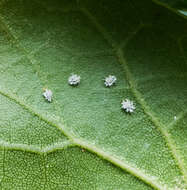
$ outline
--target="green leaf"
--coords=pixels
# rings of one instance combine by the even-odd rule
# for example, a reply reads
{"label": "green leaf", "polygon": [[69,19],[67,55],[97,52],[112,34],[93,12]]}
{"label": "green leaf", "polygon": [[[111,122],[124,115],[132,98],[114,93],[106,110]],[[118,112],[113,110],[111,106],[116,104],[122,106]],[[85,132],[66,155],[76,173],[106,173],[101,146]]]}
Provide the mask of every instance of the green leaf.
{"label": "green leaf", "polygon": [[[91,1],[87,0],[58,0],[52,1],[0,0],[0,179],[1,189],[8,190],[37,189],[74,189],[122,190],[126,189],[135,190],[162,189],[173,190],[179,189],[183,190],[187,188],[187,97],[187,87],[186,83],[187,77],[187,34],[187,21],[175,13],[149,0],[110,1],[104,0]],[[127,98],[133,100],[136,105],[136,111],[131,114],[126,114],[121,108],[121,101]],[[72,72],[81,75],[81,84],[76,87],[69,86],[67,80]],[[116,85],[110,88],[105,88],[103,79],[112,73],[118,79]],[[50,88],[54,94],[52,103],[46,102],[42,96],[43,88]]]}
{"label": "green leaf", "polygon": [[187,1],[185,0],[152,0],[156,3],[165,7],[178,14],[186,17],[187,15]]}
{"label": "green leaf", "polygon": [[169,6],[177,9],[186,8],[187,8],[187,4],[186,0],[152,0],[154,1],[158,1],[159,2],[160,1],[162,3],[169,5]]}

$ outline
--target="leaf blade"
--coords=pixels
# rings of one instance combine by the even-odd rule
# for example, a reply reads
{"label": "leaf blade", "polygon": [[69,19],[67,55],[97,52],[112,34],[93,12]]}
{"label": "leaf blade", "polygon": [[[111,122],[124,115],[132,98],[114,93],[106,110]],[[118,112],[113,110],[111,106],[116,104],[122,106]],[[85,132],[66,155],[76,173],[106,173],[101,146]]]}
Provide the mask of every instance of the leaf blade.
{"label": "leaf blade", "polygon": [[[48,6],[43,9],[38,3],[27,4],[21,5],[22,9],[14,2],[7,2],[4,11],[2,10],[5,26],[2,30],[6,29],[5,45],[1,47],[16,50],[16,56],[12,53],[13,59],[7,59],[4,53],[3,59],[10,63],[8,65],[3,61],[4,74],[1,77],[1,90],[10,95],[10,91],[15,91],[13,98],[17,93],[18,98],[24,99],[24,104],[29,105],[29,108],[34,110],[38,115],[51,123],[54,128],[56,127],[68,136],[78,146],[82,146],[92,151],[110,161],[110,155],[119,160],[113,163],[128,171],[135,176],[139,177],[143,181],[155,188],[162,189],[158,184],[167,185],[169,189],[177,186],[182,188],[183,184],[181,172],[178,168],[162,136],[155,127],[155,122],[151,121],[144,112],[141,103],[141,97],[139,97],[140,105],[137,101],[137,108],[135,115],[129,116],[125,115],[120,109],[120,101],[127,96],[130,97],[136,101],[137,99],[133,94],[132,85],[128,78],[128,73],[123,72],[123,66],[120,66],[116,57],[113,53],[117,49],[121,41],[125,46],[125,54],[128,54],[128,60],[131,74],[135,78],[134,83],[139,86],[139,81],[146,79],[142,77],[141,69],[137,70],[133,68],[133,58],[132,54],[137,55],[142,48],[136,49],[141,43],[136,44],[134,53],[128,44],[133,44],[135,39],[144,37],[146,39],[147,34],[142,34],[145,30],[145,26],[152,27],[151,24],[155,24],[162,29],[162,24],[169,21],[169,14],[180,21],[173,37],[184,33],[179,29],[182,28],[184,21],[178,18],[172,13],[165,13],[163,9],[145,1],[150,14],[141,14],[142,5],[137,2],[136,6],[128,2],[115,4],[115,2],[108,3],[99,2],[95,5],[88,4],[84,0],[83,6],[89,6],[85,9],[95,13],[91,19],[85,17],[77,8],[77,4],[73,1],[68,4],[63,4],[64,8],[59,8],[58,1],[55,7]],[[84,80],[78,88],[70,88],[67,83],[68,75],[74,71],[79,71]],[[117,86],[111,89],[104,88],[102,81],[102,77],[112,72],[118,77],[118,82]],[[44,86],[50,87],[54,92],[54,101],[51,105],[44,102],[40,93]],[[160,14],[168,17],[163,21],[155,21],[155,13],[159,10]],[[158,114],[158,107],[151,108],[158,119],[164,121],[165,118]],[[22,62],[18,64],[13,62],[18,56],[23,57]],[[132,15],[130,10],[139,10],[141,11],[136,15]],[[17,41],[16,46],[12,40],[9,40],[9,36],[13,36]],[[108,10],[112,13],[113,17],[111,23],[106,22],[111,17]],[[150,101],[144,96],[146,102],[150,106],[154,101]],[[130,15],[129,21],[126,24],[123,19]],[[145,76],[149,73],[145,66],[143,71]],[[141,60],[137,59],[136,66],[140,66]],[[186,87],[180,85],[179,89],[183,89],[183,93]],[[118,12],[121,8],[125,8],[125,12]],[[145,179],[149,175],[157,178],[155,178]],[[31,80],[24,81],[29,75]],[[121,27],[121,23],[125,23],[125,28]],[[145,64],[149,60],[145,55]],[[146,173],[146,176],[141,177],[141,173]],[[19,23],[28,27],[20,27]],[[112,44],[112,47],[117,47],[114,51],[110,46]],[[97,19],[101,21],[102,25],[100,25]],[[147,44],[153,39],[149,38]],[[7,10],[12,13],[7,15]],[[45,16],[45,21],[40,20]],[[42,27],[37,24],[42,22]],[[21,72],[24,68],[25,75]],[[155,75],[158,80],[160,75]],[[169,111],[168,106],[164,111]],[[137,15],[141,17],[137,21]],[[120,17],[120,23],[116,22]],[[152,111],[148,110],[148,116]],[[112,43],[109,45],[105,40]],[[166,50],[170,53],[168,46]],[[60,20],[62,16],[65,20]],[[156,32],[156,36],[161,35]],[[166,39],[171,39],[167,35]],[[163,55],[168,55],[165,51]],[[127,52],[126,47],[130,48]],[[118,53],[118,59],[121,55]],[[53,131],[48,133],[52,135]],[[94,25],[90,22],[94,21]],[[6,68],[10,68],[7,72]],[[121,166],[118,162],[122,162]],[[138,172],[140,168],[140,175]]]}

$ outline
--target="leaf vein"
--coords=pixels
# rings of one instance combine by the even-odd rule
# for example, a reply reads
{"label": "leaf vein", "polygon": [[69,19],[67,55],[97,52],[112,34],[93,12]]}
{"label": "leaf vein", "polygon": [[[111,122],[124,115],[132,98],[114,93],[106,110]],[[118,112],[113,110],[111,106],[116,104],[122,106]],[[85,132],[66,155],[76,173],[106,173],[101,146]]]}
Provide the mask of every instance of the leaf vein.
{"label": "leaf vein", "polygon": [[31,145],[23,144],[10,143],[6,141],[2,141],[1,139],[0,144],[0,148],[4,150],[4,151],[7,150],[16,150],[21,151],[34,153],[39,154],[48,154],[54,152],[58,150],[61,150],[66,149],[66,148],[75,146],[76,145],[71,142],[67,140],[68,141],[52,144],[54,145],[45,146],[47,147],[40,148],[36,146]]}
{"label": "leaf vein", "polygon": [[[98,155],[119,167],[130,173],[134,176],[139,178],[141,180],[154,188],[159,190],[163,189],[163,187],[159,182],[152,180],[153,179],[142,171],[129,165],[129,163],[126,163],[120,159],[115,157],[109,153],[106,152],[94,146],[88,144],[90,143],[83,141],[79,140],[81,139],[76,138],[69,132],[65,129],[64,125],[61,124],[61,121],[49,121],[51,120],[45,118],[42,114],[36,111],[29,105],[28,105],[23,101],[18,98],[14,95],[8,94],[0,90],[0,94],[6,97],[15,102],[28,111],[34,115],[35,115],[52,126],[56,127],[74,143],[76,143],[74,145],[80,146]],[[121,59],[124,66],[125,64],[127,75],[129,71],[129,73],[129,78],[131,79],[131,75],[126,64],[126,62],[122,54],[122,50],[118,48],[118,47],[116,43],[105,30],[105,28],[98,23],[94,16],[91,15],[88,10],[84,8],[80,8],[82,12],[89,17],[96,27],[101,33],[104,37],[112,46],[117,55],[117,57]],[[161,125],[157,119],[150,113],[148,112],[150,111],[148,107],[144,102],[144,101],[141,97],[141,95],[136,89],[132,80],[128,80],[131,85],[132,89],[132,90],[140,104],[144,107],[145,111],[146,114],[158,125],[159,129]],[[2,18],[0,15],[1,21],[1,25],[3,25],[5,30],[6,31],[8,35],[10,35],[13,40],[11,41],[13,44],[17,44],[17,45],[24,53],[32,64],[36,66],[35,61],[31,56],[24,48],[20,47],[17,37],[15,37],[7,27],[5,23],[4,24]],[[166,130],[162,130],[162,126],[161,128],[162,132],[168,141],[170,139],[169,135]],[[175,151],[171,148],[176,148],[174,147],[170,147],[175,156],[177,156],[177,152],[175,155]],[[171,145],[174,146],[171,142]],[[168,143],[170,144],[170,140]]]}
{"label": "leaf vein", "polygon": [[[55,123],[55,121],[51,121],[47,118],[46,118],[39,113],[33,109],[29,107],[26,103],[15,96],[6,93],[1,90],[0,89],[0,94],[8,98],[16,103],[31,113],[50,125],[57,128],[58,129],[66,136],[70,139],[70,144],[67,146],[76,146],[81,147],[100,156],[102,158],[115,165],[128,172],[134,176],[140,179],[145,183],[146,183],[156,189],[159,190],[163,189],[159,183],[153,180],[142,171],[141,170],[131,166],[118,158],[114,157],[109,153],[108,153],[97,147],[91,145],[91,143],[85,141],[77,138],[67,130],[66,130],[65,126],[60,123],[62,122],[59,122]],[[21,144],[12,144],[1,141],[0,142],[0,147],[10,150],[19,150],[37,153],[41,154],[42,153],[49,153],[62,148],[61,144],[56,146],[52,145],[51,147],[47,147],[42,149],[34,146],[25,145]]]}
{"label": "leaf vein", "polygon": [[[3,16],[1,14],[0,17],[0,23],[2,27],[7,34],[10,38],[9,40],[18,50],[22,52],[23,56],[24,55],[34,68],[35,73],[37,74],[40,80],[40,81],[44,87],[45,83],[42,81],[46,81],[46,79],[41,80],[42,78],[42,76],[46,76],[44,72],[43,74],[40,70],[40,62],[35,60],[33,54],[34,52],[29,53],[19,42],[19,40],[17,36],[13,34],[11,27],[7,24]],[[39,64],[36,64],[37,63]]]}
{"label": "leaf vein", "polygon": [[180,17],[184,17],[182,18],[186,19],[186,16],[178,11],[177,11],[173,8],[169,6],[165,3],[162,2],[158,0],[152,0],[154,3],[165,8],[174,13],[180,16]]}
{"label": "leaf vein", "polygon": [[[59,124],[61,122],[58,122],[58,125],[48,119],[47,119],[43,116],[42,115],[42,114],[33,109],[30,105],[27,105],[24,101],[19,98],[14,94],[12,94],[4,92],[0,89],[0,94],[5,97],[14,102],[30,113],[35,116],[37,116],[40,120],[45,122],[52,126],[56,127],[58,129],[66,136],[70,138],[70,136],[67,131],[66,133],[63,128],[64,128],[63,125]],[[58,121],[58,119],[55,120]]]}
{"label": "leaf vein", "polygon": [[[176,162],[180,170],[184,177],[186,184],[187,182],[187,173],[184,166],[183,160],[180,155],[177,151],[176,147],[170,136],[170,135],[163,125],[160,122],[154,115],[151,111],[149,107],[144,100],[141,94],[137,89],[136,84],[134,80],[128,67],[127,61],[126,61],[122,50],[120,46],[116,44],[116,43],[108,33],[105,29],[97,20],[85,7],[83,9],[81,6],[81,10],[88,18],[95,26],[95,27],[101,34],[104,38],[113,48],[117,58],[118,58],[120,64],[123,65],[126,76],[127,79],[130,85],[131,90],[137,100],[142,107],[144,111],[145,114],[149,117],[152,122],[157,128],[157,130],[161,132],[162,135]],[[133,36],[129,37],[131,40],[135,33],[134,32]]]}

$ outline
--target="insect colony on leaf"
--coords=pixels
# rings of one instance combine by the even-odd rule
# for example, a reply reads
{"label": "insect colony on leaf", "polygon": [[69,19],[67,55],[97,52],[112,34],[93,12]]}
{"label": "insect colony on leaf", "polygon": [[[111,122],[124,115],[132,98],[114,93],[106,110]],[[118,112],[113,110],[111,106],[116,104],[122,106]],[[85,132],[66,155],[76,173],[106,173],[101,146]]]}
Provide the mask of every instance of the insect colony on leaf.
{"label": "insect colony on leaf", "polygon": [[[132,100],[131,102],[129,99],[124,99],[126,100],[123,100],[121,104],[122,104],[122,107],[121,108],[128,113],[133,113],[136,108]],[[80,80],[81,78],[80,76],[76,74],[72,74],[68,79],[68,81],[69,85],[74,86],[76,86],[80,84]],[[116,83],[117,79],[114,75],[110,75],[104,79],[104,83],[106,87],[110,87],[114,85]],[[43,93],[44,98],[49,102],[53,101],[52,100],[52,96],[53,94],[51,90],[47,89],[45,89]]]}

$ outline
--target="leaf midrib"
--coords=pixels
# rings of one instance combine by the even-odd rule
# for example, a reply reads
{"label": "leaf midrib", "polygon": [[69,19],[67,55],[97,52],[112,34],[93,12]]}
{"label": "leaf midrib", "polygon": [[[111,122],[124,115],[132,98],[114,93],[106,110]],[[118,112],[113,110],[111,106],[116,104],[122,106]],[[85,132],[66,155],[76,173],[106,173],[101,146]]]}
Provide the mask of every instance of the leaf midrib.
{"label": "leaf midrib", "polygon": [[[122,160],[99,148],[84,140],[79,139],[77,138],[67,130],[65,126],[60,123],[56,123],[53,121],[51,121],[44,116],[40,113],[35,110],[29,105],[28,105],[23,101],[13,95],[7,93],[0,90],[0,94],[6,97],[15,102],[28,111],[34,115],[38,116],[40,119],[46,122],[52,126],[58,128],[63,134],[69,138],[71,142],[70,145],[77,146],[81,147],[98,155],[104,159],[123,169],[139,179],[145,183],[149,185],[155,189],[159,189],[159,190],[163,189],[163,187],[159,182],[155,181],[150,177],[146,174],[140,170],[133,167],[128,164],[130,163],[125,163],[125,160]],[[137,99],[137,100],[142,106],[146,108],[144,110],[154,124],[158,122],[159,123],[155,126],[159,126],[160,129],[161,124],[157,121],[156,117],[153,116],[149,108],[144,101],[142,102],[141,94],[137,91],[135,87],[132,79],[133,79],[126,63],[127,62],[122,60],[124,59],[125,60],[123,55],[121,55],[122,51],[120,47],[118,47],[115,41],[113,41],[111,37],[102,26],[97,21],[94,16],[91,15],[87,9],[83,8],[79,9],[86,15],[94,25],[96,29],[100,32],[107,42],[113,47],[114,51],[119,60],[119,64],[121,61],[126,68],[124,69],[126,73],[129,77],[128,81],[131,87],[131,89]],[[12,37],[14,41],[12,43],[16,42],[16,46],[17,46],[25,51],[23,47],[20,46],[19,41],[12,33],[5,21],[2,20],[3,17],[1,17],[1,25],[2,25],[6,28],[6,32]],[[129,39],[133,38],[133,37],[138,31],[143,26],[138,26],[138,27],[131,37],[129,37],[125,43],[126,44],[127,44]],[[56,150],[55,148],[50,150],[50,152],[52,152]],[[43,153],[43,149],[37,152],[39,153]],[[31,151],[33,150],[28,148],[26,151]],[[183,168],[179,167],[181,171]],[[16,146],[14,147],[12,146],[13,150]],[[147,109],[148,107],[148,112],[146,111]],[[3,147],[6,148],[6,146]],[[172,149],[171,146],[170,149]],[[166,136],[168,135],[163,135]]]}
{"label": "leaf midrib", "polygon": [[[13,150],[17,150],[31,152],[38,154],[47,154],[53,152],[57,150],[62,149],[69,147],[76,146],[83,148],[97,155],[115,165],[126,171],[132,175],[136,177],[145,183],[158,190],[162,190],[164,188],[163,187],[159,182],[152,180],[151,176],[149,176],[142,171],[132,166],[127,162],[125,164],[125,160],[122,160],[99,148],[84,140],[77,138],[67,130],[65,126],[60,123],[57,124],[53,121],[51,121],[40,113],[39,113],[35,110],[29,105],[28,105],[18,98],[15,98],[15,97],[0,90],[0,94],[13,101],[35,116],[36,116],[41,120],[46,122],[50,125],[57,128],[61,132],[70,139],[70,141],[66,143],[64,144],[66,145],[55,147],[57,146],[51,146],[50,150],[49,147],[48,148],[38,149],[38,148],[23,144],[11,144],[7,142],[4,141],[2,144],[2,148],[4,149]],[[0,146],[1,148],[1,143]]]}

